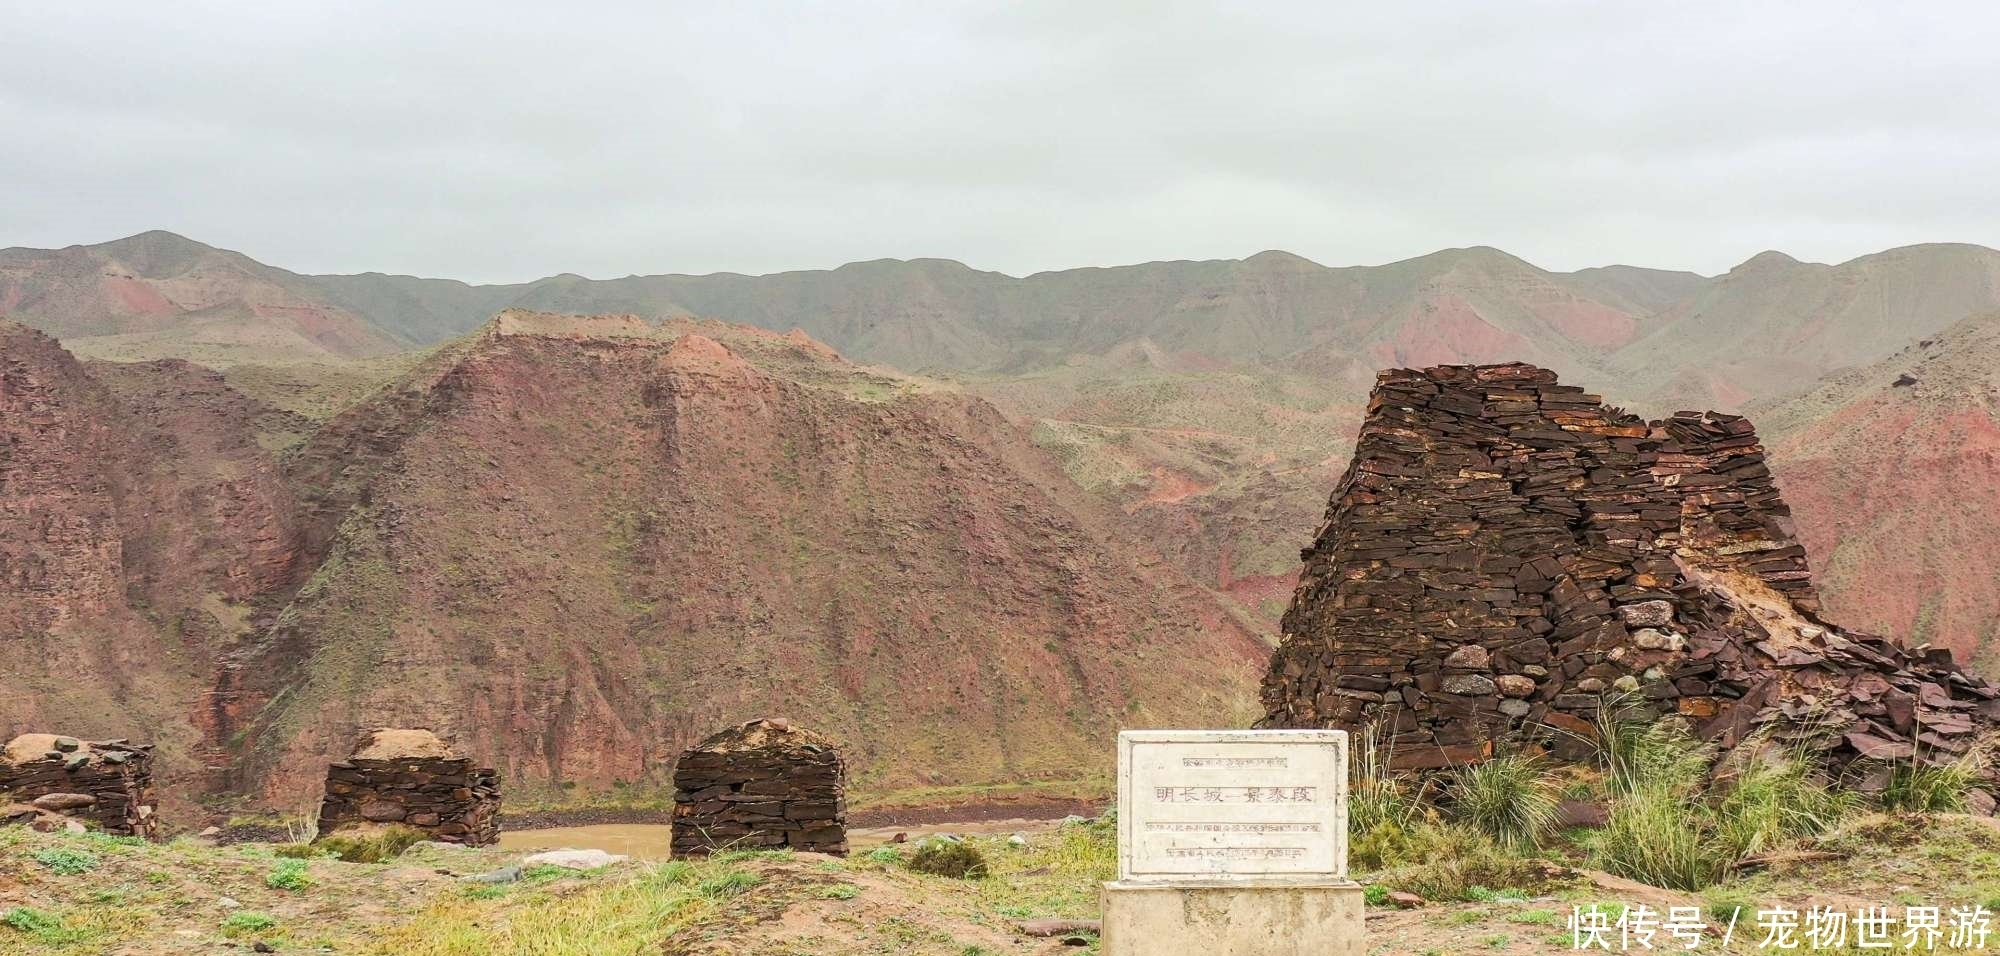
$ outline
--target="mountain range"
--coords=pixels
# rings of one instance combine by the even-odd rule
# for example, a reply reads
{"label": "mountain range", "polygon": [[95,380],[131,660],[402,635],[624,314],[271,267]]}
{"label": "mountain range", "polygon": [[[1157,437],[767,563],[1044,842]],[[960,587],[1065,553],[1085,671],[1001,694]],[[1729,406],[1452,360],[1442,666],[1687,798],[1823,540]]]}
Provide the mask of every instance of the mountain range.
{"label": "mountain range", "polygon": [[660,275],[594,280],[567,273],[519,285],[486,285],[382,274],[303,276],[158,230],[94,246],[0,250],[0,313],[60,336],[80,353],[104,357],[181,357],[215,362],[364,357],[461,336],[506,307],[581,314],[628,313],[651,319],[707,317],[783,331],[796,327],[854,359],[920,372],[1015,373],[1138,348],[1173,371],[1268,367],[1311,374],[1514,358],[1629,382],[1631,401],[1677,401],[1729,409],[1802,390],[1830,371],[1875,361],[1970,314],[2000,308],[2000,252],[1968,244],[1907,246],[1833,265],[1800,262],[1777,252],[1763,252],[1719,277],[1618,265],[1558,274],[1489,247],[1454,249],[1386,265],[1330,268],[1275,250],[1238,260],[1164,262],[1040,273],[1017,278],[938,259],[861,261],[834,269],[766,275]]}
{"label": "mountain range", "polygon": [[554,277],[511,286],[385,275],[303,276],[163,231],[98,245],[0,251],[0,314],[33,328],[0,323],[0,635],[0,731],[55,724],[102,736],[158,736],[179,779],[280,806],[309,790],[314,769],[361,720],[429,718],[504,759],[510,778],[549,794],[645,784],[664,753],[728,720],[781,707],[850,739],[869,787],[885,790],[1096,774],[1103,726],[1247,714],[1252,681],[1329,491],[1345,464],[1377,368],[1523,360],[1607,387],[1607,399],[1655,416],[1686,407],[1748,412],[1758,421],[1832,613],[1842,621],[1984,658],[2000,625],[1993,573],[1974,559],[2000,541],[1991,506],[2000,342],[2000,252],[1971,245],[1915,245],[1826,266],[1766,252],[1719,276],[1621,266],[1552,273],[1493,248],[1452,249],[1384,266],[1329,268],[1287,253],[1006,276],[943,260],[879,261],[768,276]]}

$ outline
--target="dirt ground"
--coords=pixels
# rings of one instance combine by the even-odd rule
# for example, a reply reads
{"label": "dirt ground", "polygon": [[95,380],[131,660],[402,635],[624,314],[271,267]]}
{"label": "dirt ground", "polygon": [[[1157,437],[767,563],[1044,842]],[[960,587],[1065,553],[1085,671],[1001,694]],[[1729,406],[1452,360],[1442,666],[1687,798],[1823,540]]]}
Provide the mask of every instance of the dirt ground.
{"label": "dirt ground", "polygon": [[[496,886],[461,879],[520,862],[522,851],[421,846],[390,865],[348,864],[322,859],[304,863],[305,885],[289,890],[278,877],[285,866],[268,845],[207,846],[185,841],[164,845],[0,829],[0,953],[9,956],[208,956],[243,953],[261,939],[278,951],[413,956],[987,956],[1095,951],[1017,933],[1021,918],[1095,918],[1098,884],[1116,869],[1106,828],[992,821],[970,836],[992,866],[986,879],[958,880],[917,874],[894,858],[864,851],[844,859],[807,854],[743,855],[689,864],[633,861],[586,873],[528,872],[519,882]],[[1408,909],[1371,905],[1367,916],[1368,953],[1428,956],[1507,955],[1571,951],[1570,915],[1574,907],[1698,907],[1707,928],[1697,952],[1757,953],[1756,908],[1784,905],[1790,908],[2000,904],[2000,828],[1990,819],[1942,815],[1864,820],[1809,854],[1778,861],[1704,893],[1676,892],[1579,869],[1529,894],[1501,889],[1482,902],[1432,902]],[[622,920],[633,928],[611,948],[566,938],[566,929]],[[1018,830],[1027,846],[1007,841]],[[880,830],[856,837],[874,843]]]}

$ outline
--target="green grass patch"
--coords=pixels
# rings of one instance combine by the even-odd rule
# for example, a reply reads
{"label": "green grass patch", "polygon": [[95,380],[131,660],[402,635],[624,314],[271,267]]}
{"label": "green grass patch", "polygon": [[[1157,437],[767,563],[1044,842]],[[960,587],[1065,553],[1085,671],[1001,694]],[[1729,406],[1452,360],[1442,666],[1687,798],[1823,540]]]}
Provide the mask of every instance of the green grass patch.
{"label": "green grass patch", "polygon": [[221,922],[220,927],[224,935],[234,938],[257,933],[265,933],[277,927],[278,921],[274,916],[260,912],[239,910],[230,914]]}
{"label": "green grass patch", "polygon": [[308,872],[309,866],[308,861],[297,859],[280,859],[274,863],[272,868],[265,878],[265,885],[271,888],[291,892],[303,891],[313,885],[314,881]]}
{"label": "green grass patch", "polygon": [[43,848],[34,852],[32,858],[39,864],[57,874],[66,876],[83,874],[97,868],[101,861],[97,855],[87,851],[65,846]]}

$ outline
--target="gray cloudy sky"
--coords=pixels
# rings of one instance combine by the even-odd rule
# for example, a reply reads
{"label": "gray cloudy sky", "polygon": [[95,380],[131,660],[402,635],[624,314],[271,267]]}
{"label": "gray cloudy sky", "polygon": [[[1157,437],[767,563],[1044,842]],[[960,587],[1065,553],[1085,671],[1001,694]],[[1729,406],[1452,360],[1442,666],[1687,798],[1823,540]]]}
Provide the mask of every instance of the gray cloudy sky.
{"label": "gray cloudy sky", "polygon": [[1010,273],[1168,258],[1236,257],[1280,247],[1329,264],[1379,263],[1451,246],[1491,244],[1560,270],[1617,261],[1715,273],[1767,247],[1829,262],[1920,240],[2000,244],[2000,64],[1994,4],[1582,2],[1298,3],[746,3],[146,2],[0,0],[0,245],[62,246],[163,227],[303,272],[385,270],[498,282],[558,273],[763,272],[883,257],[943,256]]}

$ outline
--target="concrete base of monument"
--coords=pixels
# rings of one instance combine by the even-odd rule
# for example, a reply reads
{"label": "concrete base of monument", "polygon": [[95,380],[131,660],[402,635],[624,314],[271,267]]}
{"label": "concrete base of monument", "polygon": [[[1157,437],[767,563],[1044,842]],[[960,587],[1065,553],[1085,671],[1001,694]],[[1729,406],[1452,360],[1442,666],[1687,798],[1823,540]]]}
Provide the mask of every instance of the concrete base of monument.
{"label": "concrete base of monument", "polygon": [[1099,950],[1102,956],[1363,956],[1365,924],[1363,888],[1354,881],[1330,883],[1209,883],[1165,885],[1110,881],[1102,887],[1103,917]]}

